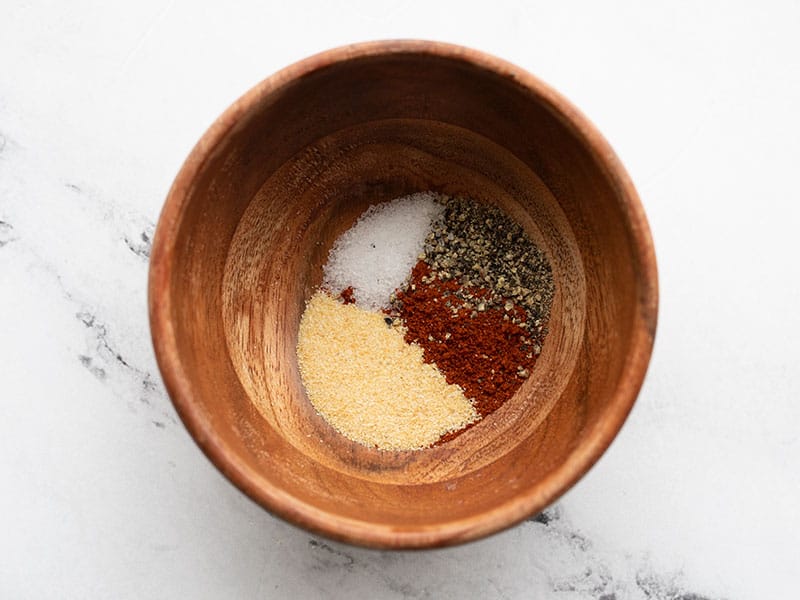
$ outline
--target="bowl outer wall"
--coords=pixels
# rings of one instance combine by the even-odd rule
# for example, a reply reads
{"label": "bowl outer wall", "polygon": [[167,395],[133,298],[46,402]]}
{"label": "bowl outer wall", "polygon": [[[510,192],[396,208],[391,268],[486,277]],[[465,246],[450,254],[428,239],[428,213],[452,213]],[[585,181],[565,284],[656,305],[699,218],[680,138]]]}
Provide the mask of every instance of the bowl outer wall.
{"label": "bowl outer wall", "polygon": [[[148,297],[151,332],[158,365],[169,396],[190,434],[210,460],[231,482],[269,511],[294,524],[335,539],[366,546],[385,548],[421,548],[451,545],[477,539],[512,526],[556,500],[592,467],[619,432],[641,389],[653,347],[658,309],[658,287],[655,254],[649,226],[636,190],[616,154],[594,125],[564,97],[528,72],[505,61],[473,49],[439,42],[415,40],[388,40],[349,45],[325,51],[295,63],[263,80],[231,105],[202,136],[182,166],[168,194],[158,222],[151,252]],[[277,91],[294,80],[341,61],[393,54],[425,54],[465,62],[479,69],[491,71],[528,89],[578,137],[611,182],[627,221],[634,253],[640,262],[639,309],[634,315],[630,348],[619,384],[609,402],[604,418],[593,426],[566,460],[532,490],[523,490],[512,500],[480,514],[439,525],[408,530],[347,518],[318,509],[269,483],[219,442],[210,425],[194,407],[191,386],[178,354],[169,293],[177,231],[195,178],[220,142],[261,99]]]}

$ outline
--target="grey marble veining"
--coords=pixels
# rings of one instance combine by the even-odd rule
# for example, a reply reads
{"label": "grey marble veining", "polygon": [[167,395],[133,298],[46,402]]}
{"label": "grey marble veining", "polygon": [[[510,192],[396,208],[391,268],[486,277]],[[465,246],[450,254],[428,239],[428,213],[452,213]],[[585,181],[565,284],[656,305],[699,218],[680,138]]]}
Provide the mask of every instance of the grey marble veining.
{"label": "grey marble veining", "polygon": [[[795,597],[800,495],[800,334],[796,231],[800,218],[794,176],[798,159],[800,87],[794,69],[800,11],[790,3],[757,13],[743,7],[621,5],[608,8],[498,2],[488,12],[460,4],[442,12],[410,3],[270,6],[252,2],[227,11],[211,3],[143,2],[134,5],[9,3],[0,19],[0,482],[0,598],[551,598],[571,600],[706,600]],[[350,41],[386,37],[443,38],[485,49],[533,70],[570,96],[603,129],[633,174],[652,223],[660,268],[662,305],[656,349],[643,392],[626,426],[596,467],[553,507],[506,532],[462,547],[425,552],[378,552],[321,539],[273,518],[233,488],[206,460],[181,425],[164,390],[151,350],[145,287],[151,243],[161,203],[179,166],[202,131],[235,97],[268,73],[315,51]]]}

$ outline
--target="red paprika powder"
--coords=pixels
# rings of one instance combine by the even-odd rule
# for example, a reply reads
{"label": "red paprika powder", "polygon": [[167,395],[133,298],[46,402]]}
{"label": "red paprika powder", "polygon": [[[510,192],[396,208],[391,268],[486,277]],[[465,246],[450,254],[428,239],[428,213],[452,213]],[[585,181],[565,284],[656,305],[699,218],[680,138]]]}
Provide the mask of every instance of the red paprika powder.
{"label": "red paprika powder", "polygon": [[342,290],[339,295],[344,305],[353,304],[356,302],[354,294],[354,290],[353,286],[349,286]]}
{"label": "red paprika powder", "polygon": [[[508,317],[513,311],[524,320],[524,310],[515,305],[506,304],[506,308],[479,310],[453,294],[459,289],[476,299],[477,303],[491,291],[476,287],[465,288],[452,279],[443,281],[431,273],[430,267],[421,259],[414,268],[408,287],[396,293],[396,305],[406,330],[405,338],[408,343],[416,343],[423,348],[425,361],[436,365],[449,383],[460,386],[467,397],[473,400],[476,409],[482,418],[494,411],[513,395],[527,377],[535,362],[534,344],[526,330]],[[460,432],[446,435],[440,442],[449,440]]]}

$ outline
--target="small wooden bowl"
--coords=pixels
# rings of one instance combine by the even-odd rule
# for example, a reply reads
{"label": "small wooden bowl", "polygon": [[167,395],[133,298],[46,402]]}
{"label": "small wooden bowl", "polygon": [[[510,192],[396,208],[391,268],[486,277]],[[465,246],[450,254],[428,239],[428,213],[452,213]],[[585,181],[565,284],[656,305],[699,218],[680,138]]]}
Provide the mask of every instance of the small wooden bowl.
{"label": "small wooden bowl", "polygon": [[[209,458],[237,486],[270,511],[302,527],[341,540],[376,547],[406,548],[451,545],[491,534],[542,510],[575,483],[603,453],[622,425],[638,393],[650,356],[658,312],[656,263],[646,218],[628,174],[601,135],[571,104],[539,80],[515,66],[473,50],[434,42],[386,41],[343,47],[306,59],[266,79],[233,104],[203,136],[180,171],[167,198],[155,236],[150,269],[149,304],[153,343],[166,387],[186,427]],[[322,266],[332,243],[368,205],[424,189],[465,196],[501,205],[521,222],[552,262],[557,289],[543,352],[530,378],[503,407],[452,442],[419,452],[383,452],[367,448],[339,436],[312,408],[302,387],[295,354],[299,320],[305,303],[321,280]]]}

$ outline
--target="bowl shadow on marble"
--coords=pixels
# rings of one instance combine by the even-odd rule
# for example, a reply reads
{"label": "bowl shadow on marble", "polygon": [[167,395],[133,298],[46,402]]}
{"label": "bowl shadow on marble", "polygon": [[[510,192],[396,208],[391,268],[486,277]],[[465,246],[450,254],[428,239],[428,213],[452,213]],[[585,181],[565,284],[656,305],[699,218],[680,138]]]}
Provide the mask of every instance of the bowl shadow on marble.
{"label": "bowl shadow on marble", "polygon": [[[153,340],[163,379],[178,412],[199,446],[229,479],[265,508],[299,526],[341,540],[374,547],[417,548],[456,544],[496,532],[542,510],[581,477],[611,443],[634,402],[647,368],[655,329],[658,296],[655,260],[645,215],[625,171],[602,137],[566,100],[532,76],[508,63],[472,50],[431,42],[375,42],[329,51],[296,64],[263,81],[231,106],[204,135],[175,179],[158,224],[151,259],[149,298]],[[498,204],[518,220],[550,259],[557,289],[543,352],[530,378],[502,408],[450,443],[420,452],[382,452],[345,440],[315,413],[303,390],[294,353],[303,305],[321,281],[323,262],[332,243],[368,205],[425,189]]]}

